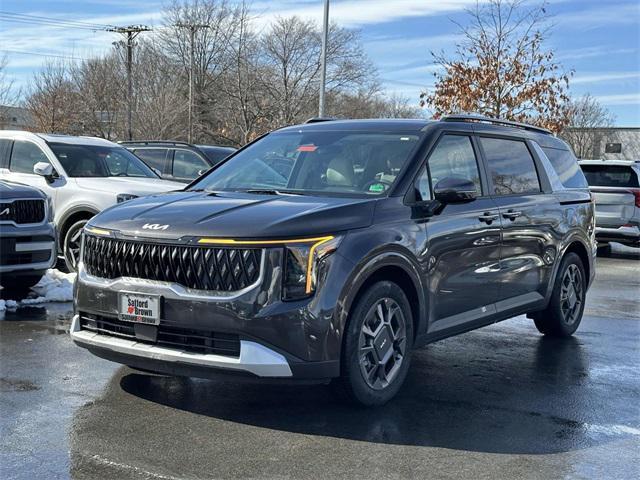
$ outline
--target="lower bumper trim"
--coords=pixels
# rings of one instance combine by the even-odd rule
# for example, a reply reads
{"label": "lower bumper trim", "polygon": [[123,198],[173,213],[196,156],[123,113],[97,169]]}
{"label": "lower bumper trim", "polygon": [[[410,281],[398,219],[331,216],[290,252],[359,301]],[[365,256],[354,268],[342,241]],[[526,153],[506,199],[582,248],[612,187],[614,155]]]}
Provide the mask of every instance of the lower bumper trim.
{"label": "lower bumper trim", "polygon": [[203,367],[250,373],[260,377],[292,377],[292,372],[289,364],[284,356],[256,342],[241,340],[240,344],[240,356],[236,358],[212,354],[204,354],[192,353],[111,336],[80,329],[79,315],[73,317],[70,334],[75,343],[86,348],[100,348],[126,355],[171,363],[177,363]]}

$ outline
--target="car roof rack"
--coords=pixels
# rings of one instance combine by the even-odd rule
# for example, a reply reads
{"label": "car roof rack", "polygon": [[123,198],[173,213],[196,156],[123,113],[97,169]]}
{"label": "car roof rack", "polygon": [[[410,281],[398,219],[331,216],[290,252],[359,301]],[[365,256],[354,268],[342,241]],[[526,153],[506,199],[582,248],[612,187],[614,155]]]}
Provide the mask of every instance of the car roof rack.
{"label": "car roof rack", "polygon": [[468,122],[487,123],[495,125],[512,127],[545,134],[554,134],[549,130],[543,127],[539,127],[524,123],[489,117],[478,114],[454,114],[452,115],[448,115],[441,118],[442,121],[451,122]]}
{"label": "car roof rack", "polygon": [[136,141],[130,140],[132,141],[118,141],[118,144],[125,145],[167,145],[182,146],[195,147],[195,145],[187,142],[176,141],[172,141],[168,140],[167,141],[157,140],[148,140]]}
{"label": "car roof rack", "polygon": [[333,117],[314,117],[310,118],[304,122],[306,124],[317,123],[337,120],[337,118]]}

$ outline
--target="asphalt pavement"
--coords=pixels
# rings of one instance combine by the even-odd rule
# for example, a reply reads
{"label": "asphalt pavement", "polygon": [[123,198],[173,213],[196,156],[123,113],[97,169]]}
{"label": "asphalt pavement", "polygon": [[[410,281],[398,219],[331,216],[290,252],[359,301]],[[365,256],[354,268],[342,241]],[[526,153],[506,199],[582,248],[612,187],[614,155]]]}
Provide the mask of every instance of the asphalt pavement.
{"label": "asphalt pavement", "polygon": [[538,334],[530,320],[521,317],[433,344],[415,352],[408,380],[397,398],[381,409],[360,409],[341,404],[326,386],[278,386],[235,384],[204,380],[164,377],[139,372],[97,358],[72,343],[68,336],[71,304],[51,304],[0,314],[0,388],[0,477],[4,479],[162,479],[253,478],[257,479],[500,478],[640,478],[640,259],[634,251],[615,248],[611,258],[599,258],[596,282],[589,293],[585,317],[575,337],[565,340],[547,339]]}

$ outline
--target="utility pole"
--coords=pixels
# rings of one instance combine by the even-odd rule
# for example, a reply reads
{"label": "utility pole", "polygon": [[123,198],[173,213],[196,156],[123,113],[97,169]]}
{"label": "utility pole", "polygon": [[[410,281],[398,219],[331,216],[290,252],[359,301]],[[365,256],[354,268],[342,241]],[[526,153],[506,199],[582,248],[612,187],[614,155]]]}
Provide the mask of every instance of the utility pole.
{"label": "utility pole", "polygon": [[205,24],[189,24],[179,23],[174,25],[179,28],[185,28],[189,30],[190,40],[189,80],[188,121],[188,142],[193,143],[193,94],[194,86],[193,82],[194,60],[194,54],[195,34],[197,30],[202,29],[209,28],[209,25]]}
{"label": "utility pole", "polygon": [[128,140],[132,140],[132,107],[133,99],[132,76],[133,50],[134,40],[141,32],[152,30],[148,27],[143,25],[130,25],[132,26],[122,27],[108,28],[107,31],[122,34],[125,38],[125,42],[127,50],[126,59],[127,81],[127,132]]}
{"label": "utility pole", "polygon": [[329,0],[324,0],[324,7],[323,32],[322,39],[321,62],[321,73],[319,99],[319,117],[324,117],[325,111],[325,97],[326,75],[326,59],[328,39],[329,19]]}

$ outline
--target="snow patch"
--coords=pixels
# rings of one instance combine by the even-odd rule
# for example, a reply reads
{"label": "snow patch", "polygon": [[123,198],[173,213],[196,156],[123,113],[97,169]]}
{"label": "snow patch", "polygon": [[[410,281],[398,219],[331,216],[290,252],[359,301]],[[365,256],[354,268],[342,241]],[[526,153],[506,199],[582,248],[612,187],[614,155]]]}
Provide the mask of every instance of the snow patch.
{"label": "snow patch", "polygon": [[67,302],[73,300],[73,287],[76,276],[76,273],[65,273],[55,269],[49,269],[37,285],[31,288],[39,295],[35,298],[27,298],[20,301],[21,305],[30,305],[51,302]]}
{"label": "snow patch", "polygon": [[[68,302],[73,300],[73,287],[76,276],[76,273],[65,273],[55,269],[49,269],[38,283],[33,287],[29,297],[19,300],[0,300],[0,312],[7,310],[15,310],[18,306],[39,304],[51,302]],[[32,295],[35,291],[36,296]]]}

